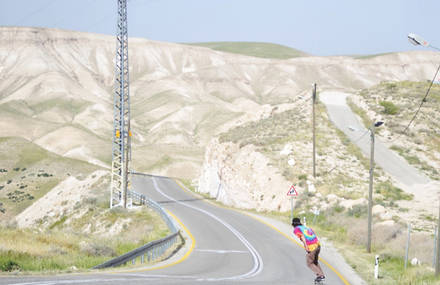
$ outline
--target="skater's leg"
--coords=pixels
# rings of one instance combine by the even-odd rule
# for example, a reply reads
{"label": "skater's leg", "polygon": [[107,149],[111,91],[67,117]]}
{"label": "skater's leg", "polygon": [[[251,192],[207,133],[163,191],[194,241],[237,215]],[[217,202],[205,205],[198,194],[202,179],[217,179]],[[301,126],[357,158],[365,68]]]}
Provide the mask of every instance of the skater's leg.
{"label": "skater's leg", "polygon": [[315,251],[313,251],[308,253],[307,252],[306,259],[307,265],[316,275],[317,276],[322,276],[323,274],[321,269],[315,263]]}
{"label": "skater's leg", "polygon": [[315,264],[318,272],[318,276],[324,276],[324,274],[321,267],[320,266],[319,261],[320,245],[315,251],[314,262],[314,266]]}
{"label": "skater's leg", "polygon": [[318,262],[319,253],[320,251],[320,247],[318,247],[318,248],[311,252],[307,253],[306,258],[307,266],[315,273],[317,277],[324,277],[324,274]]}

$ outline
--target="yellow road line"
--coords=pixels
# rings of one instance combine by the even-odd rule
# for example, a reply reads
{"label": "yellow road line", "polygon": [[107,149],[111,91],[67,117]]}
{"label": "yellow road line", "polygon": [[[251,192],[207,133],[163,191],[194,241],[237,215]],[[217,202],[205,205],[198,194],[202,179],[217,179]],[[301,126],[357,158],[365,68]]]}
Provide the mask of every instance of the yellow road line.
{"label": "yellow road line", "polygon": [[[65,274],[69,276],[80,275],[106,274],[115,274],[126,273],[141,272],[161,269],[173,266],[178,264],[186,260],[193,251],[195,247],[196,242],[194,237],[185,225],[171,212],[167,210],[168,214],[169,214],[176,220],[183,230],[184,230],[191,240],[191,244],[190,249],[186,252],[184,256],[178,260],[172,263],[154,267],[148,268],[130,269],[126,270],[110,271],[105,271],[105,270],[97,272],[92,271],[88,272],[81,272]],[[6,278],[12,276],[4,275],[0,275],[0,278]],[[35,276],[45,276],[43,275],[32,275]],[[62,272],[61,275],[65,275]]]}
{"label": "yellow road line", "polygon": [[[259,218],[249,214],[243,211],[239,211],[242,213],[248,216],[253,218],[258,221],[268,226],[276,231],[288,239],[292,241],[298,245],[299,246],[303,248],[303,245],[301,244],[291,236],[287,235],[283,232],[274,226],[270,224]],[[350,283],[343,277],[341,273],[340,273],[332,266],[325,260],[321,257],[319,257],[319,260],[322,262],[329,268],[343,281],[345,285],[350,285]]]}
{"label": "yellow road line", "polygon": [[187,234],[190,238],[191,240],[191,244],[190,249],[186,252],[184,256],[178,260],[172,263],[154,267],[148,268],[133,269],[129,270],[125,270],[110,272],[101,272],[104,273],[109,273],[113,274],[124,273],[140,272],[156,270],[165,268],[173,266],[178,264],[186,260],[193,251],[196,243],[195,239],[191,232],[188,229],[173,213],[168,210],[167,209],[168,214],[169,214],[178,222],[181,227]]}
{"label": "yellow road line", "polygon": [[172,211],[167,210],[168,214],[169,214],[178,222],[181,227],[187,234],[190,238],[191,240],[191,244],[190,249],[186,252],[184,256],[178,260],[172,263],[156,267],[150,268],[143,270],[144,271],[155,270],[170,267],[178,264],[186,260],[193,251],[195,247],[195,239],[194,237],[187,227],[183,224],[179,218],[171,212]]}
{"label": "yellow road line", "polygon": [[[303,245],[302,245],[292,237],[284,233],[277,228],[270,224],[258,218],[253,215],[249,214],[246,212],[232,208],[229,208],[223,207],[221,208],[229,209],[242,213],[248,216],[253,218],[258,221],[270,227],[288,239],[292,241],[298,245],[299,246],[303,248]],[[321,257],[318,259],[323,263],[329,268],[343,281],[345,285],[350,285],[350,283],[343,277],[341,273],[340,273],[332,266],[325,260]],[[187,188],[183,186],[181,182],[177,180],[173,180],[180,186],[180,188],[189,193],[194,194],[192,191],[187,190]],[[218,206],[220,206],[210,201],[206,201],[213,205]]]}

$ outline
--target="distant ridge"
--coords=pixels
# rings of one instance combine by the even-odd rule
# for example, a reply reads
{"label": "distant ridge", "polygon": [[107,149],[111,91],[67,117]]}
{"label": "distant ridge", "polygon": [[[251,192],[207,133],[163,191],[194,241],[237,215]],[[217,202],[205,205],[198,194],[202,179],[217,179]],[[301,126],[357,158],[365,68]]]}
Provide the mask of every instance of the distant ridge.
{"label": "distant ridge", "polygon": [[185,44],[204,47],[210,48],[214,50],[238,54],[262,58],[282,59],[286,59],[305,56],[308,56],[308,54],[299,50],[295,49],[285,46],[277,44],[261,42],[204,42],[200,43],[185,43]]}

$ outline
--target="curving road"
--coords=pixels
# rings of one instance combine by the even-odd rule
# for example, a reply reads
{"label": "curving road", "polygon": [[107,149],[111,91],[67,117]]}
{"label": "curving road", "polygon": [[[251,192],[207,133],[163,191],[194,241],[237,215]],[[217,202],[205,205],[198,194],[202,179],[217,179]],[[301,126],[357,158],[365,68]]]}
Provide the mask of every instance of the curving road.
{"label": "curving road", "polygon": [[[346,98],[350,95],[342,92],[322,92],[319,96],[320,100],[326,105],[330,120],[354,142],[368,158],[370,155],[370,135],[368,131],[358,119],[351,109],[346,103]],[[410,189],[415,186],[430,183],[430,179],[421,173],[404,159],[387,148],[376,136],[375,139],[375,163],[388,173],[406,189]]]}
{"label": "curving road", "polygon": [[[216,206],[203,200],[184,190],[171,179],[162,177],[134,176],[132,184],[135,191],[146,194],[178,218],[192,237],[187,242],[193,243],[189,254],[183,257],[172,266],[154,270],[148,269],[138,269],[128,272],[98,273],[36,277],[0,277],[0,284],[40,285],[45,284],[143,284],[226,284],[235,283],[260,284],[313,284],[314,275],[305,265],[305,254],[302,248],[272,228],[254,218],[236,211]],[[327,277],[326,285],[348,284],[347,280],[343,282],[334,271],[322,264]]]}

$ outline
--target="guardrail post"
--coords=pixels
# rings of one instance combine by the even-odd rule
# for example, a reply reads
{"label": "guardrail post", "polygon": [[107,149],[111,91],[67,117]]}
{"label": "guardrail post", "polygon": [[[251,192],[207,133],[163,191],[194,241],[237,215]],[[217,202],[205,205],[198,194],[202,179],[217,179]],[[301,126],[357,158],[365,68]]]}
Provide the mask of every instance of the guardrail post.
{"label": "guardrail post", "polygon": [[136,259],[134,259],[136,258],[132,259],[132,265],[136,265],[135,264]]}
{"label": "guardrail post", "polygon": [[144,262],[144,254],[142,254],[141,257],[141,264],[145,263]]}

